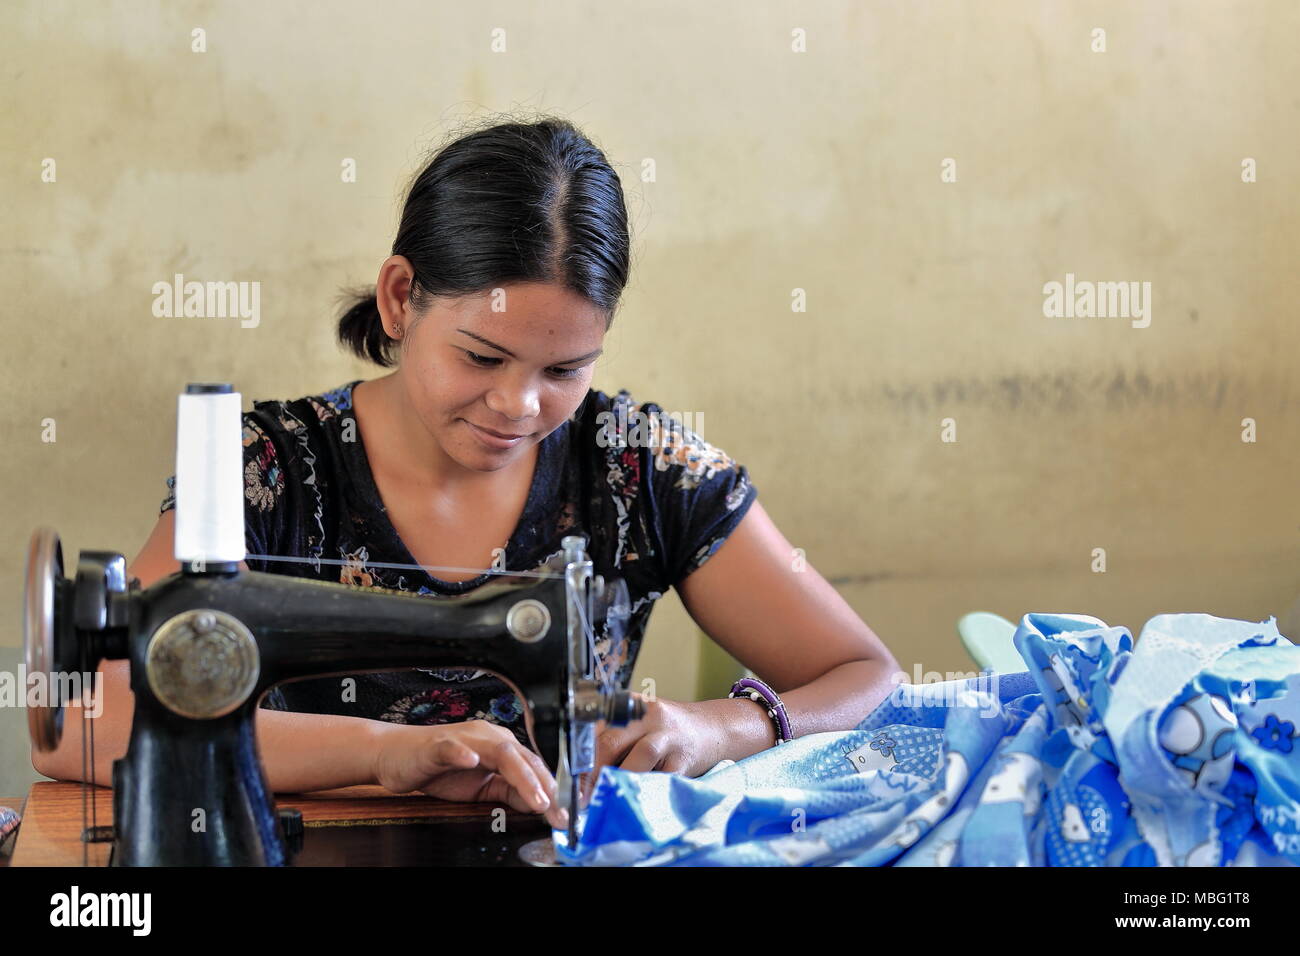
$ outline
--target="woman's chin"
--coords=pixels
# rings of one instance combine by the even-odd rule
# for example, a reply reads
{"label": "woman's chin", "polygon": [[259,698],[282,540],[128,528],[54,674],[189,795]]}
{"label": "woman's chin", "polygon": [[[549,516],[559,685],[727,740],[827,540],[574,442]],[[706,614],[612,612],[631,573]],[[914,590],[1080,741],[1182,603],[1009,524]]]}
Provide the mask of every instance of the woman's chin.
{"label": "woman's chin", "polygon": [[496,450],[477,445],[472,440],[458,449],[454,457],[458,464],[469,470],[488,472],[499,470],[518,459],[520,452],[526,445],[522,442],[515,448]]}

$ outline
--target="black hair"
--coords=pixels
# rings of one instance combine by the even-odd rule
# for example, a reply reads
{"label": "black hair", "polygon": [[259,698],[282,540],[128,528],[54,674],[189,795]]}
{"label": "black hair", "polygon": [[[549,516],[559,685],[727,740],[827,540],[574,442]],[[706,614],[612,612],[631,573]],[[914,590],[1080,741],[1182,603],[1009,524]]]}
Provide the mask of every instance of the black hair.
{"label": "black hair", "polygon": [[[408,191],[391,254],[407,257],[414,271],[409,301],[421,313],[432,297],[481,293],[509,282],[555,282],[577,293],[605,312],[607,330],[629,276],[629,229],[621,181],[601,151],[567,120],[549,117],[533,123],[508,122],[471,132],[442,147],[415,177]],[[389,337],[383,327],[373,287],[346,294],[353,303],[340,315],[337,332],[340,343],[360,357],[386,367],[394,367],[401,342]]]}

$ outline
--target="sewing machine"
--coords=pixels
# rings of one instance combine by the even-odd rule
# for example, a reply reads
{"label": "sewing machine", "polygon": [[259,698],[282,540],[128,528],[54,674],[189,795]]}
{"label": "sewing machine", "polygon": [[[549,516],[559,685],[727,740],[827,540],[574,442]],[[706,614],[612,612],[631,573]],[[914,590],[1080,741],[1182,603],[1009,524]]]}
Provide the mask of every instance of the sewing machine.
{"label": "sewing machine", "polygon": [[[613,651],[622,639],[630,607],[625,583],[595,575],[581,534],[563,538],[562,551],[536,571],[507,573],[464,595],[439,599],[238,569],[244,557],[241,397],[227,385],[190,385],[179,399],[176,552],[183,570],[142,590],[138,579],[127,580],[123,555],[105,551],[81,551],[74,579],[65,578],[61,543],[55,531],[40,527],[31,538],[26,574],[24,632],[27,671],[54,687],[68,674],[91,675],[103,659],[128,659],[135,711],[127,754],[113,764],[113,865],[286,865],[291,855],[282,821],[292,830],[292,815],[278,816],[257,751],[253,717],[264,692],[287,681],[415,667],[473,666],[500,676],[522,700],[529,738],[555,776],[569,819],[568,846],[577,846],[581,776],[594,768],[596,724],[623,726],[645,715],[642,701],[617,685],[596,646],[598,627]],[[50,700],[28,709],[31,742],[42,751],[58,746],[66,701]],[[554,861],[553,844],[546,838],[520,852],[530,862]]]}

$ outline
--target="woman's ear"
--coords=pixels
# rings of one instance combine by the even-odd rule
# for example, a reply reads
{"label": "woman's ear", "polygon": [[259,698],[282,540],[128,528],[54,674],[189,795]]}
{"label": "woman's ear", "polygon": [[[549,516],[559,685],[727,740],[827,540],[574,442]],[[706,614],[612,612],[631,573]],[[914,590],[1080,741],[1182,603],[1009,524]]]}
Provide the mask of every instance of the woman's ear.
{"label": "woman's ear", "polygon": [[409,260],[404,256],[392,255],[381,266],[376,284],[376,304],[386,331],[394,339],[400,338],[403,332],[408,331],[412,325],[413,311],[409,302],[414,278],[414,270]]}

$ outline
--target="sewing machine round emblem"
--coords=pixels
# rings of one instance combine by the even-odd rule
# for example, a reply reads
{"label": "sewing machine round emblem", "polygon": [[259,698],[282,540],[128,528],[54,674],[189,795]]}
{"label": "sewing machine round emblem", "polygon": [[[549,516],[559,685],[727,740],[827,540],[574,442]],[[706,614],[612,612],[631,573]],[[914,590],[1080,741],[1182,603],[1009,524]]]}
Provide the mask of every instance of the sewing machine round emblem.
{"label": "sewing machine round emblem", "polygon": [[526,599],[512,606],[507,615],[506,621],[508,632],[518,640],[531,644],[544,638],[551,625],[551,617],[546,605],[536,599]]}
{"label": "sewing machine round emblem", "polygon": [[214,719],[234,711],[253,693],[260,673],[259,655],[256,641],[247,627],[235,617],[218,610],[199,608],[185,611],[166,621],[153,635],[146,650],[146,672],[149,686],[158,700],[175,713],[194,719]]}

